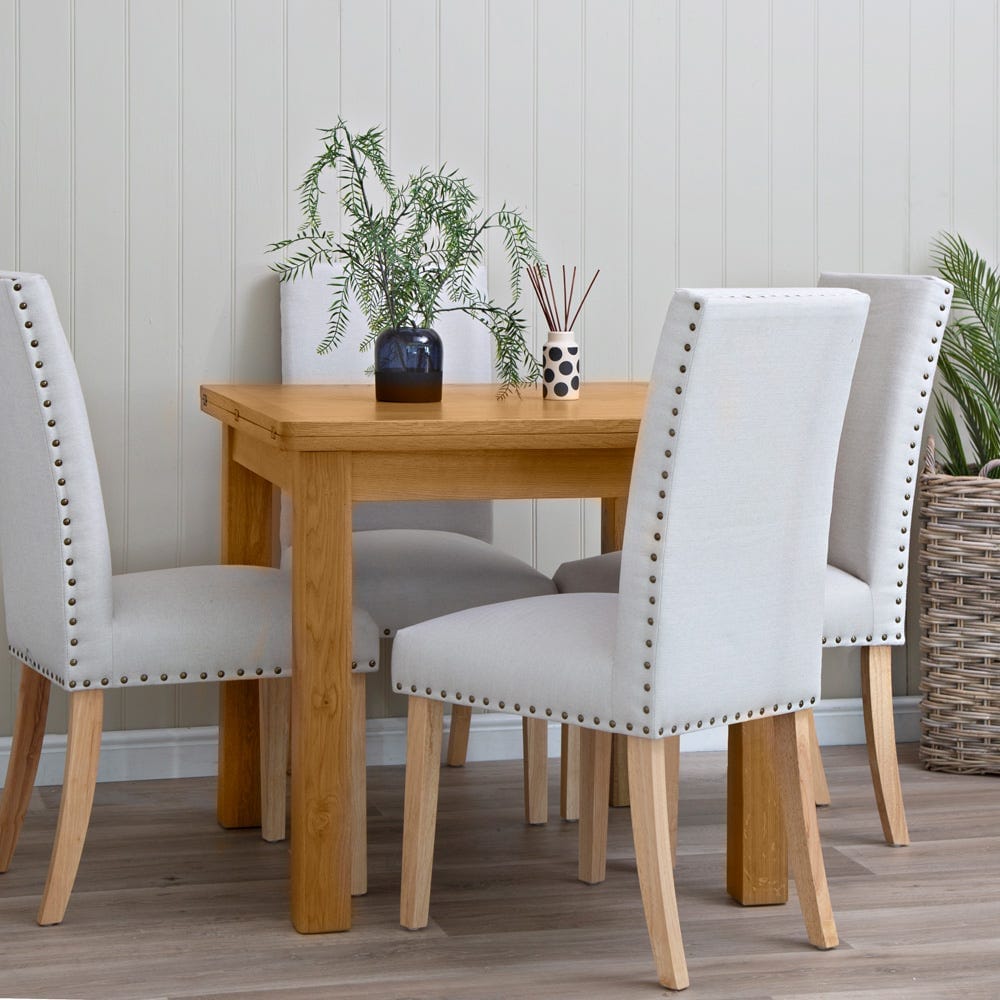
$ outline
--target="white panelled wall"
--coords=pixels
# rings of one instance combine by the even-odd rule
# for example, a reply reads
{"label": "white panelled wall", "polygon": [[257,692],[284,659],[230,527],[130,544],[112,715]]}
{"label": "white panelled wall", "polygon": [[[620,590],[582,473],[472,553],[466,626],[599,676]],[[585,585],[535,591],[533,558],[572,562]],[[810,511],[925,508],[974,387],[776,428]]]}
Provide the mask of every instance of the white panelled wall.
{"label": "white panelled wall", "polygon": [[[51,281],[90,404],[116,571],[214,561],[218,551],[218,424],[198,412],[200,381],[275,380],[279,375],[277,291],[263,248],[298,224],[295,186],[316,149],[316,132],[342,115],[357,129],[384,123],[396,172],[445,161],[469,176],[489,207],[505,201],[526,209],[548,259],[603,270],[579,324],[585,379],[646,378],[669,297],[677,285],[813,284],[820,270],[925,271],[929,239],[941,228],[957,230],[998,260],[998,9],[996,0],[288,0],[0,0],[0,267],[42,271]],[[547,571],[598,546],[599,510],[593,501],[499,503],[497,543]],[[209,726],[216,716],[213,694],[184,686],[109,693],[108,729]],[[856,653],[832,652],[826,693],[854,694]],[[9,733],[16,675],[4,657],[0,669],[0,734]],[[915,603],[911,600],[909,672],[900,656],[897,690],[916,691]],[[492,291],[502,286],[502,259],[489,260]],[[390,712],[376,682],[370,714]],[[65,722],[61,700],[53,709],[52,728]],[[536,349],[543,337],[536,317],[531,332]]]}

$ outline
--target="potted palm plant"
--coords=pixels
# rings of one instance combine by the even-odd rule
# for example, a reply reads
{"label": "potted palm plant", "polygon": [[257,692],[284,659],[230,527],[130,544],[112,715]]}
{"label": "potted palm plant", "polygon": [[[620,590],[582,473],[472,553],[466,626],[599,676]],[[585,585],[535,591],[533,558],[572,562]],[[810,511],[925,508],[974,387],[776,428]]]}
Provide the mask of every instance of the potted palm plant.
{"label": "potted palm plant", "polygon": [[937,394],[939,448],[931,440],[921,481],[922,498],[921,563],[921,760],[929,769],[967,773],[1000,773],[1000,481],[1000,310],[1000,273],[960,236],[945,234],[932,245],[932,261],[954,291],[951,318],[944,333],[938,366],[944,391]]}
{"label": "potted palm plant", "polygon": [[[481,209],[468,181],[454,171],[422,169],[398,183],[386,162],[384,129],[374,128],[355,134],[341,118],[333,128],[321,132],[322,150],[299,185],[303,222],[296,235],[270,245],[269,252],[286,254],[274,267],[281,280],[293,280],[312,271],[321,260],[334,264],[328,330],[316,349],[323,354],[339,344],[345,329],[352,295],[367,320],[369,332],[360,345],[363,351],[373,347],[376,400],[413,402],[441,399],[442,347],[432,323],[442,312],[461,311],[481,321],[493,335],[501,396],[539,378],[539,367],[526,342],[524,320],[518,305],[521,269],[541,261],[531,230],[521,212],[506,206],[488,214]],[[483,262],[489,231],[500,232],[510,272],[511,303],[504,306],[476,289],[476,275]],[[345,224],[340,233],[324,224],[320,208],[323,180],[329,172],[335,176]]]}

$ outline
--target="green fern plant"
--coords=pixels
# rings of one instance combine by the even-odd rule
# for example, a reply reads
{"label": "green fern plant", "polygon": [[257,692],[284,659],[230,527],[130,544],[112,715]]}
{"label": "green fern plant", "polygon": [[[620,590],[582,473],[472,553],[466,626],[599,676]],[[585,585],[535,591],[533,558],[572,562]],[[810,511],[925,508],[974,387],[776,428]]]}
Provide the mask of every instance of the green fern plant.
{"label": "green fern plant", "polygon": [[[932,243],[931,259],[941,276],[953,287],[953,303],[939,358],[939,369],[947,396],[938,393],[938,428],[941,440],[938,451],[944,471],[949,475],[962,476],[974,473],[992,459],[1000,458],[1000,273],[960,236],[945,233]],[[998,468],[989,474],[1000,477]],[[970,450],[966,451],[966,436]]]}
{"label": "green fern plant", "polygon": [[[496,370],[502,396],[539,378],[539,365],[525,340],[525,320],[516,304],[521,292],[521,269],[542,262],[531,230],[521,213],[504,205],[492,214],[481,211],[468,181],[453,171],[422,169],[398,184],[386,162],[384,130],[376,127],[355,135],[341,118],[335,126],[321,133],[323,150],[307,171],[299,189],[303,223],[295,236],[272,244],[267,251],[287,255],[272,267],[284,282],[311,273],[318,262],[326,261],[339,267],[330,283],[332,294],[327,333],[316,349],[323,354],[338,345],[346,328],[350,293],[354,295],[370,327],[360,349],[368,350],[382,329],[432,325],[437,314],[460,311],[479,319],[492,334],[496,347]],[[510,270],[511,305],[504,306],[476,291],[475,276],[485,256],[487,234],[494,229],[501,233]],[[329,171],[335,175],[346,226],[340,234],[324,225],[320,212],[321,182]],[[369,190],[372,177],[382,190],[376,199]],[[441,306],[442,294],[446,293],[454,305]]]}

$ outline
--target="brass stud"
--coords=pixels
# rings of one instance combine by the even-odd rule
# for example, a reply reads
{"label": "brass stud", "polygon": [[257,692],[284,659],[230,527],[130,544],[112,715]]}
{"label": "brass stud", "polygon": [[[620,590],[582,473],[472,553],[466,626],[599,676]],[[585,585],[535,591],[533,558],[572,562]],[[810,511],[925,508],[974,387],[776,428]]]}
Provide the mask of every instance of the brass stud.
{"label": "brass stud", "polygon": [[91,685],[91,680],[87,679],[83,681],[83,686],[88,689]]}
{"label": "brass stud", "polygon": [[182,680],[186,680],[188,675],[186,671],[181,671],[178,677]]}
{"label": "brass stud", "polygon": [[593,721],[595,725],[599,725],[600,721],[599,717],[595,716],[593,720]]}
{"label": "brass stud", "polygon": [[499,709],[504,709],[505,707],[505,702],[501,700],[498,704]]}
{"label": "brass stud", "polygon": [[643,730],[642,730],[644,734],[648,735],[650,731],[649,727],[644,725]]}
{"label": "brass stud", "polygon": [[31,329],[33,325],[34,324],[30,321],[26,321],[23,326],[27,329]]}
{"label": "brass stud", "polygon": [[76,602],[76,598],[70,598],[67,602],[69,606],[75,606]]}
{"label": "brass stud", "polygon": [[61,442],[58,438],[57,439],[53,439],[51,443],[53,447],[59,447]]}
{"label": "brass stud", "polygon": [[120,682],[123,686],[124,685],[128,683],[128,677],[124,675],[123,674],[120,678]]}
{"label": "brass stud", "polygon": [[696,310],[700,310],[701,306],[700,302],[695,302],[694,305],[694,309]]}
{"label": "brass stud", "polygon": [[627,723],[626,726],[627,731],[631,732],[632,730],[633,732],[633,724],[631,723]]}
{"label": "brass stud", "polygon": [[488,697],[484,697],[483,700],[483,705],[487,707],[490,703],[490,699]]}
{"label": "brass stud", "polygon": [[40,369],[44,367],[43,362],[39,361],[35,362],[35,369]]}
{"label": "brass stud", "polygon": [[261,676],[263,673],[263,668],[259,667],[257,668],[256,668],[255,672],[257,676]]}
{"label": "brass stud", "polygon": [[13,290],[16,291],[20,291],[22,286],[19,282],[13,284]]}
{"label": "brass stud", "polygon": [[584,717],[581,713],[577,716],[578,722],[582,723],[584,721]]}
{"label": "brass stud", "polygon": [[107,686],[109,682],[107,678],[102,678],[101,681],[101,685],[103,686]]}
{"label": "brass stud", "polygon": [[568,718],[568,713],[564,711],[561,714],[561,718],[565,720]]}
{"label": "brass stud", "polygon": [[243,668],[238,668],[237,671],[237,675],[242,677],[245,673],[245,669]]}
{"label": "brass stud", "polygon": [[515,712],[519,712],[520,710],[520,705],[519,703],[515,703],[513,707]]}
{"label": "brass stud", "polygon": [[225,671],[221,670],[217,671],[217,676],[222,680],[225,676]]}
{"label": "brass stud", "polygon": [[30,346],[33,348],[37,348],[39,345],[39,343],[37,339],[32,339],[30,342]]}
{"label": "brass stud", "polygon": [[22,302],[20,303],[19,304],[19,309],[23,310],[27,308],[27,304],[26,302]]}
{"label": "brass stud", "polygon": [[146,674],[141,674],[140,676],[140,680],[144,682],[148,680],[148,675]]}
{"label": "brass stud", "polygon": [[610,720],[608,724],[611,729],[616,728],[616,723],[614,720]]}
{"label": "brass stud", "polygon": [[69,686],[70,688],[74,688],[77,686],[77,682],[74,680],[70,680],[69,682]]}
{"label": "brass stud", "polygon": [[77,624],[77,620],[75,617],[69,619],[69,623],[71,626],[75,626]]}
{"label": "brass stud", "polygon": [[70,640],[70,646],[74,646],[78,645],[78,639],[74,638]]}
{"label": "brass stud", "polygon": [[72,668],[76,666],[78,662],[76,658],[72,658],[69,660],[69,664]]}
{"label": "brass stud", "polygon": [[165,682],[168,678],[168,674],[164,673],[160,675],[160,680]]}

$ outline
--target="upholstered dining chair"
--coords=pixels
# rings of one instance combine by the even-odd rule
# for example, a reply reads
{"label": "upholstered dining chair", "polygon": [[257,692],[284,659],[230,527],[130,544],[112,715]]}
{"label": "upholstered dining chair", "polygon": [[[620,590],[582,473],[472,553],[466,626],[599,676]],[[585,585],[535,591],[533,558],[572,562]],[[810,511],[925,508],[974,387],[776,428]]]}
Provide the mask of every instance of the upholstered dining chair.
{"label": "upholstered dining chair", "polygon": [[620,592],[543,596],[468,610],[399,631],[391,673],[395,690],[410,696],[400,923],[416,930],[428,922],[443,707],[458,689],[497,710],[532,718],[551,718],[581,726],[580,879],[591,883],[603,880],[611,738],[617,731],[627,735],[634,841],[646,919],[661,984],[678,990],[688,985],[671,866],[665,759],[680,733],[774,715],[777,733],[776,763],[798,892],[810,941],[822,949],[837,945],[813,802],[804,710],[819,697],[821,597],[837,444],[869,300],[853,290],[679,290],[671,302],[658,349],[632,472]]}
{"label": "upholstered dining chair", "polygon": [[[491,501],[449,501],[441,502],[368,502],[355,505],[353,545],[354,600],[373,614],[383,638],[390,640],[399,628],[440,615],[478,605],[556,592],[550,578],[492,545],[493,506]],[[368,329],[357,303],[352,300],[347,326],[339,348],[324,356],[315,351],[327,325],[334,267],[322,263],[311,274],[280,286],[282,374],[285,383],[325,383],[356,384],[371,381],[366,372],[372,355],[357,350]],[[480,323],[458,312],[440,314],[434,325],[443,340],[445,377],[450,382],[488,383],[493,380],[491,340],[488,330]],[[525,720],[525,812],[530,823],[545,823],[547,806],[544,783],[548,728],[538,720]],[[465,762],[471,712],[468,704],[452,708],[448,763],[459,766]],[[291,501],[283,497],[281,526],[282,566],[291,560]],[[363,677],[354,698],[364,705]],[[477,280],[482,291],[486,276],[481,272]],[[354,889],[363,891],[360,877]],[[354,738],[363,745],[363,732]]]}
{"label": "upholstered dining chair", "polygon": [[[822,644],[828,648],[861,646],[861,685],[867,748],[877,806],[886,844],[899,846],[910,843],[898,768],[892,701],[891,647],[905,642],[905,600],[918,451],[951,300],[951,288],[938,278],[925,276],[824,273],[819,286],[853,288],[869,295],[871,303],[845,418],[836,472],[824,596]],[[619,588],[620,552],[562,564],[553,577],[561,592],[614,592]],[[829,792],[810,711],[817,804],[829,804]]]}
{"label": "upholstered dining chair", "polygon": [[[110,549],[99,475],[82,390],[47,281],[41,275],[0,272],[0,463],[0,547],[9,651],[23,663],[10,759],[0,809],[0,873],[10,866],[37,771],[51,686],[56,685],[69,693],[69,721],[64,780],[54,846],[38,917],[40,925],[61,923],[70,897],[85,840],[94,794],[101,738],[104,692],[115,688],[260,678],[263,684],[282,684],[291,667],[291,588],[287,572],[261,567],[201,566],[112,575]],[[360,664],[377,666],[378,634],[374,621],[361,610],[354,611],[354,657]],[[284,759],[280,746],[276,754],[262,751],[262,791],[284,781]],[[275,765],[282,771],[278,780],[268,772]]]}

